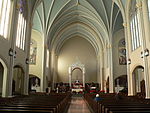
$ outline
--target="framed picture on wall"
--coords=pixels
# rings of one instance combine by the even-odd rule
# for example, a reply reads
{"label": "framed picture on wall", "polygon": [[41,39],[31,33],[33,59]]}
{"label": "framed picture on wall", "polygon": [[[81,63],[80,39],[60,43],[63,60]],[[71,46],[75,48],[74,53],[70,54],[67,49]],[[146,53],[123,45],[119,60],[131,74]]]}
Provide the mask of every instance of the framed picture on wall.
{"label": "framed picture on wall", "polygon": [[37,53],[37,47],[36,40],[35,42],[32,38],[30,45],[31,45],[30,50],[30,54],[29,63],[32,65],[36,65],[36,61]]}
{"label": "framed picture on wall", "polygon": [[122,39],[119,41],[118,47],[119,61],[119,65],[126,65],[127,64],[126,55],[125,41],[126,40]]}

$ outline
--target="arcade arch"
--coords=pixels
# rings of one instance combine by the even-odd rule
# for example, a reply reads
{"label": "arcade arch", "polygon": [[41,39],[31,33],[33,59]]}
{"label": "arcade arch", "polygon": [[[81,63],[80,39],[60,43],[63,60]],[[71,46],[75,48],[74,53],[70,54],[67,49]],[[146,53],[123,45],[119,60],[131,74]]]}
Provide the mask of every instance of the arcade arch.
{"label": "arcade arch", "polygon": [[142,66],[139,66],[135,67],[135,68],[132,73],[133,79],[133,94],[136,95],[137,93],[141,93],[145,94],[145,86],[144,73],[144,67]]}
{"label": "arcade arch", "polygon": [[0,94],[3,96],[1,97],[6,97],[6,85],[7,77],[7,73],[8,69],[6,64],[0,57],[0,78],[2,82],[0,84]]}
{"label": "arcade arch", "polygon": [[12,89],[12,94],[15,95],[20,95],[24,93],[24,82],[25,78],[24,75],[24,71],[22,67],[17,65],[18,66],[14,66],[13,72],[13,76]]}
{"label": "arcade arch", "polygon": [[[72,80],[73,77],[72,76],[73,71],[77,69],[79,69],[82,73],[82,83],[84,88],[85,86],[85,66],[83,64],[82,65],[80,61],[77,61],[77,62],[71,65],[68,70],[69,72],[69,83],[71,88]],[[77,80],[77,82],[78,82],[78,81]]]}

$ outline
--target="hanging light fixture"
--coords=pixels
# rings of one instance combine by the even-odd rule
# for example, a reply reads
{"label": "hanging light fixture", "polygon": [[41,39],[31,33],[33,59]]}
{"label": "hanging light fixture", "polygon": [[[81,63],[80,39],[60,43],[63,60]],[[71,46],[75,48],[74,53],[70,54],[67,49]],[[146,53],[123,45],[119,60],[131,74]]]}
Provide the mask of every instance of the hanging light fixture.
{"label": "hanging light fixture", "polygon": [[27,57],[25,63],[28,64],[29,64],[29,59]]}
{"label": "hanging light fixture", "polygon": [[24,0],[20,0],[17,4],[17,9],[21,12],[19,13],[23,13],[24,9],[25,1]]}
{"label": "hanging light fixture", "polygon": [[131,59],[128,59],[127,62],[127,64],[131,64]]}
{"label": "hanging light fixture", "polygon": [[145,57],[144,56],[144,54],[142,50],[141,52],[141,58]]}
{"label": "hanging light fixture", "polygon": [[14,55],[13,50],[11,47],[9,50],[9,56],[13,56]]}
{"label": "hanging light fixture", "polygon": [[149,56],[149,50],[147,49],[144,50],[144,55],[147,56]]}

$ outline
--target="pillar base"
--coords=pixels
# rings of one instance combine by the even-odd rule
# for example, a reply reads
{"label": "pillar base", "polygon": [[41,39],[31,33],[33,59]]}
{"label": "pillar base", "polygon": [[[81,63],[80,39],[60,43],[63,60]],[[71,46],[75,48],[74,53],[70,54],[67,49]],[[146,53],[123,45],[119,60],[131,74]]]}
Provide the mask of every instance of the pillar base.
{"label": "pillar base", "polygon": [[145,99],[150,99],[150,97],[145,97]]}
{"label": "pillar base", "polygon": [[135,96],[132,94],[128,94],[128,96]]}
{"label": "pillar base", "polygon": [[109,91],[109,93],[114,93],[114,91]]}

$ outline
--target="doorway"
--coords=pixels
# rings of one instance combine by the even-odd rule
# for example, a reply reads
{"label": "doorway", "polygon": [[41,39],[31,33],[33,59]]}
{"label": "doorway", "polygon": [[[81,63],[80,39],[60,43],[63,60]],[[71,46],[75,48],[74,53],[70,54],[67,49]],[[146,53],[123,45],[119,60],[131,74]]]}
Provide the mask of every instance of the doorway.
{"label": "doorway", "polygon": [[145,86],[144,73],[144,67],[142,66],[137,66],[134,70],[132,74],[133,78],[133,87],[134,93],[135,95],[141,93],[139,94],[145,95]]}
{"label": "doorway", "polygon": [[0,62],[0,82],[1,80],[0,85],[0,95],[2,95],[3,82],[3,78],[4,68],[2,64]]}
{"label": "doorway", "polygon": [[15,95],[22,95],[24,92],[24,73],[23,69],[19,66],[15,66],[13,70],[13,76],[12,89],[12,94]]}

